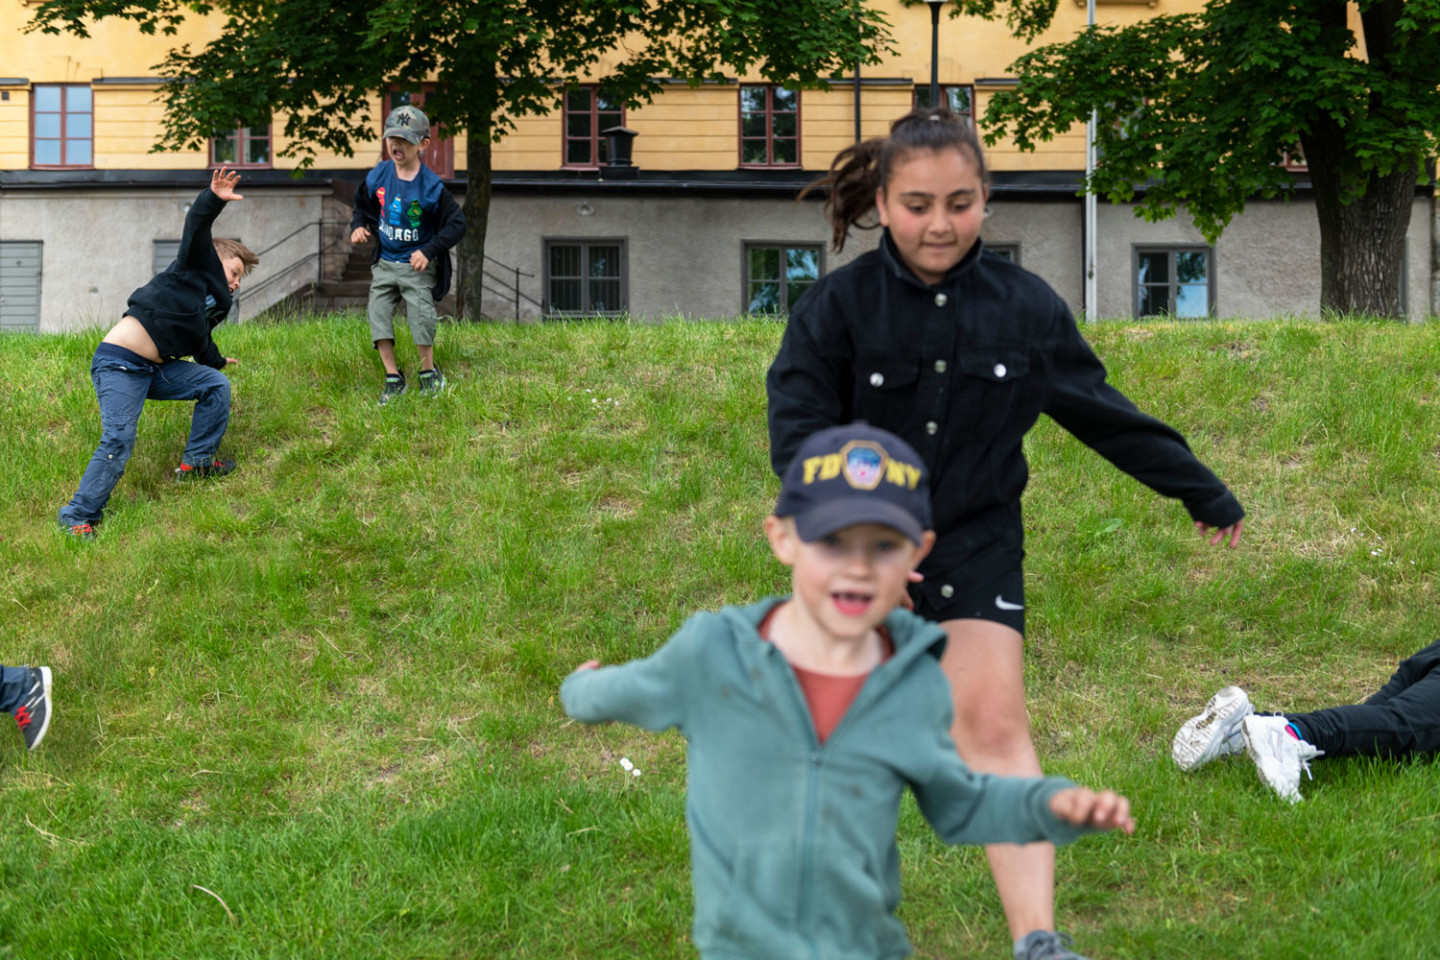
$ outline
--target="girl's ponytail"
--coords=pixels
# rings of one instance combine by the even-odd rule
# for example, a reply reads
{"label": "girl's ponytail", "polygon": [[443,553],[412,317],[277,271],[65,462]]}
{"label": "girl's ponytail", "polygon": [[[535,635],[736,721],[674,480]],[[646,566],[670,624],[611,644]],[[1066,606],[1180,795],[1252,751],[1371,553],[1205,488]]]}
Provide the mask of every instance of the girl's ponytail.
{"label": "girl's ponytail", "polygon": [[[876,192],[882,181],[879,168],[879,160],[887,142],[886,138],[877,138],[857,143],[844,149],[833,159],[828,175],[806,186],[798,196],[801,200],[813,190],[824,189],[827,193],[824,209],[826,218],[832,224],[832,244],[836,252],[841,251],[850,229],[874,209]],[[862,224],[861,229],[872,229],[879,224]]]}
{"label": "girl's ponytail", "polygon": [[802,199],[813,190],[826,189],[825,215],[832,225],[832,244],[836,253],[841,250],[852,226],[873,230],[879,223],[860,223],[874,208],[877,189],[887,183],[896,160],[918,150],[940,151],[957,148],[969,155],[976,164],[982,183],[988,183],[988,173],[979,141],[970,123],[946,109],[915,109],[893,122],[889,136],[860,142],[844,149],[835,158],[827,175],[807,186],[798,196]]}

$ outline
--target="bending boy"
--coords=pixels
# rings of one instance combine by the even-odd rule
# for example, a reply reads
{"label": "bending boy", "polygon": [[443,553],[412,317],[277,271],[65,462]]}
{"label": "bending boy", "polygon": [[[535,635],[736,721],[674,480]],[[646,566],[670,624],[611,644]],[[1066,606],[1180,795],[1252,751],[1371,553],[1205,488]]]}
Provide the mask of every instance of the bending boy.
{"label": "bending boy", "polygon": [[1231,685],[1215,693],[1202,712],[1182,725],[1172,744],[1172,758],[1182,770],[1191,771],[1218,757],[1243,751],[1250,755],[1262,780],[1290,803],[1299,802],[1300,772],[1310,775],[1309,761],[1321,756],[1333,758],[1346,755],[1396,757],[1440,752],[1440,640],[1402,661],[1388,683],[1361,704],[1338,706],[1307,713],[1256,714],[1244,689]]}
{"label": "bending boy", "polygon": [[792,571],[793,595],[695,615],[653,656],[620,666],[583,664],[562,683],[561,694],[566,713],[585,722],[621,720],[654,730],[679,728],[688,740],[688,800],[695,906],[693,938],[703,957],[790,960],[796,957],[884,960],[906,956],[911,948],[895,912],[900,900],[897,822],[902,791],[910,786],[927,820],[948,843],[1068,842],[1087,830],[1134,829],[1125,797],[1082,789],[1060,778],[1011,778],[971,772],[960,759],[949,735],[953,709],[949,685],[938,663],[947,638],[942,628],[898,607],[911,573],[933,543],[927,473],[917,452],[894,435],[858,423],[821,431],[802,444],[784,475],[776,512],[764,522],[771,549]]}
{"label": "bending boy", "polygon": [[[124,316],[106,335],[91,360],[91,375],[101,412],[102,438],[71,501],[59,513],[59,523],[72,535],[91,540],[134,448],[138,420],[146,399],[196,401],[189,438],[176,473],[176,480],[222,476],[236,469],[235,461],[218,459],[218,448],[229,423],[231,385],[221,369],[237,360],[223,356],[212,339],[212,329],[227,317],[238,282],[258,263],[258,257],[240,242],[212,237],[212,225],[227,203],[244,199],[235,189],[241,175],[220,169],[213,172],[210,187],[202,191],[190,207],[176,259],[161,273],[131,295]],[[191,355],[196,362],[181,360]]]}

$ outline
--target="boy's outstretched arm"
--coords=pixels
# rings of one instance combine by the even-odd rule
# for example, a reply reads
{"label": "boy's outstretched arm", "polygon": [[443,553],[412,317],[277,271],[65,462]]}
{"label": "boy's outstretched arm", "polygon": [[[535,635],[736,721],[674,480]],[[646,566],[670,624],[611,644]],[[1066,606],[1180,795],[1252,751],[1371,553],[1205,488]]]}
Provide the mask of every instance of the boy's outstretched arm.
{"label": "boy's outstretched arm", "polygon": [[616,666],[600,667],[597,660],[586,661],[562,682],[561,699],[567,715],[585,722],[624,721],[653,731],[685,726],[688,682],[693,677],[703,677],[705,672],[699,663],[698,633],[694,618],[650,657]]}
{"label": "boy's outstretched arm", "polygon": [[244,199],[235,189],[241,174],[221,167],[212,173],[211,185],[200,192],[191,205],[186,217],[185,225],[176,258],[180,263],[194,265],[194,258],[213,251],[212,225],[228,201]]}

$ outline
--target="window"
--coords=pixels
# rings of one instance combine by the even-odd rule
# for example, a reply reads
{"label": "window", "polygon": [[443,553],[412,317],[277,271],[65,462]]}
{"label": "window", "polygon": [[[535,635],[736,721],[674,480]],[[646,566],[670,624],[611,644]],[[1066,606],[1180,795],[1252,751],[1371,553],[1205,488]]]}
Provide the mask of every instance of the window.
{"label": "window", "polygon": [[545,240],[544,268],[545,311],[548,316],[613,316],[623,314],[626,309],[626,242],[622,239],[580,240]]}
{"label": "window", "polygon": [[601,132],[614,126],[623,126],[625,117],[623,102],[595,87],[582,87],[566,92],[563,103],[564,157],[563,165],[569,167],[595,167],[608,162],[608,144]]}
{"label": "window", "polygon": [[[939,88],[941,105],[947,107],[951,112],[973,122],[973,88],[968,85],[941,85]],[[917,85],[914,92],[914,107],[919,108],[927,108],[931,106],[930,87],[927,83]]]}
{"label": "window", "polygon": [[799,96],[797,92],[771,85],[741,85],[740,90],[740,162],[742,166],[799,166]]}
{"label": "window", "polygon": [[1135,317],[1164,316],[1178,318],[1203,318],[1214,313],[1213,252],[1207,247],[1176,247],[1172,248],[1135,248]]}
{"label": "window", "polygon": [[986,242],[984,248],[987,251],[1018,265],[1020,261],[1020,243],[994,243]]}
{"label": "window", "polygon": [[744,251],[745,312],[749,314],[786,314],[794,302],[819,279],[823,268],[821,246],[760,243],[746,243]]}
{"label": "window", "polygon": [[223,134],[218,133],[211,139],[210,164],[216,166],[267,167],[271,165],[271,126],[241,127]]}
{"label": "window", "polygon": [[33,88],[32,105],[32,153],[31,162],[33,167],[91,167],[93,163],[93,102],[91,88],[87,85],[37,85]]}

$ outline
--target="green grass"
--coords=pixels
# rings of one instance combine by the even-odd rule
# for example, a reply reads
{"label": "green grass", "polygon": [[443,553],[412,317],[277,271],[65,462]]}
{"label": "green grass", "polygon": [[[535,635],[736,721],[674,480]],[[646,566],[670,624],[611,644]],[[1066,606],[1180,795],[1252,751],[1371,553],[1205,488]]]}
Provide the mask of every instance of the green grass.
{"label": "green grass", "polygon": [[[377,407],[380,371],[360,317],[221,330],[234,384],[234,414],[224,450],[243,464],[231,479],[195,487],[170,481],[188,430],[189,405],[152,403],[97,543],[69,543],[53,526],[99,436],[87,366],[97,335],[0,338],[0,662],[52,664],[59,708],[44,748],[27,756],[17,736],[0,736],[0,958],[687,958],[690,948],[683,742],[626,728],[569,725],[557,704],[559,679],[587,657],[616,661],[649,653],[692,611],[776,593],[786,581],[759,534],[777,487],[768,467],[763,376],[781,329],[767,322],[443,327],[437,352],[453,388],[439,400]],[[1269,794],[1243,759],[1182,777],[1167,759],[1170,735],[1220,684],[1241,682],[1261,707],[1306,709],[1355,700],[1385,681],[1397,660],[1440,634],[1440,326],[1279,323],[1087,327],[1116,384],[1174,426],[1239,494],[1251,514],[1240,550],[1208,549],[1179,507],[1142,488],[1045,420],[1030,436],[1027,682],[1036,740],[1046,769],[1130,794],[1141,825],[1135,838],[1094,837],[1059,852],[1059,915],[1087,953],[1103,958],[1419,957],[1431,954],[1440,893],[1440,764],[1321,760],[1295,809]],[[1009,956],[1004,920],[979,850],[943,847],[908,803],[902,824],[906,921],[921,957]],[[627,778],[621,755],[645,771]]]}

